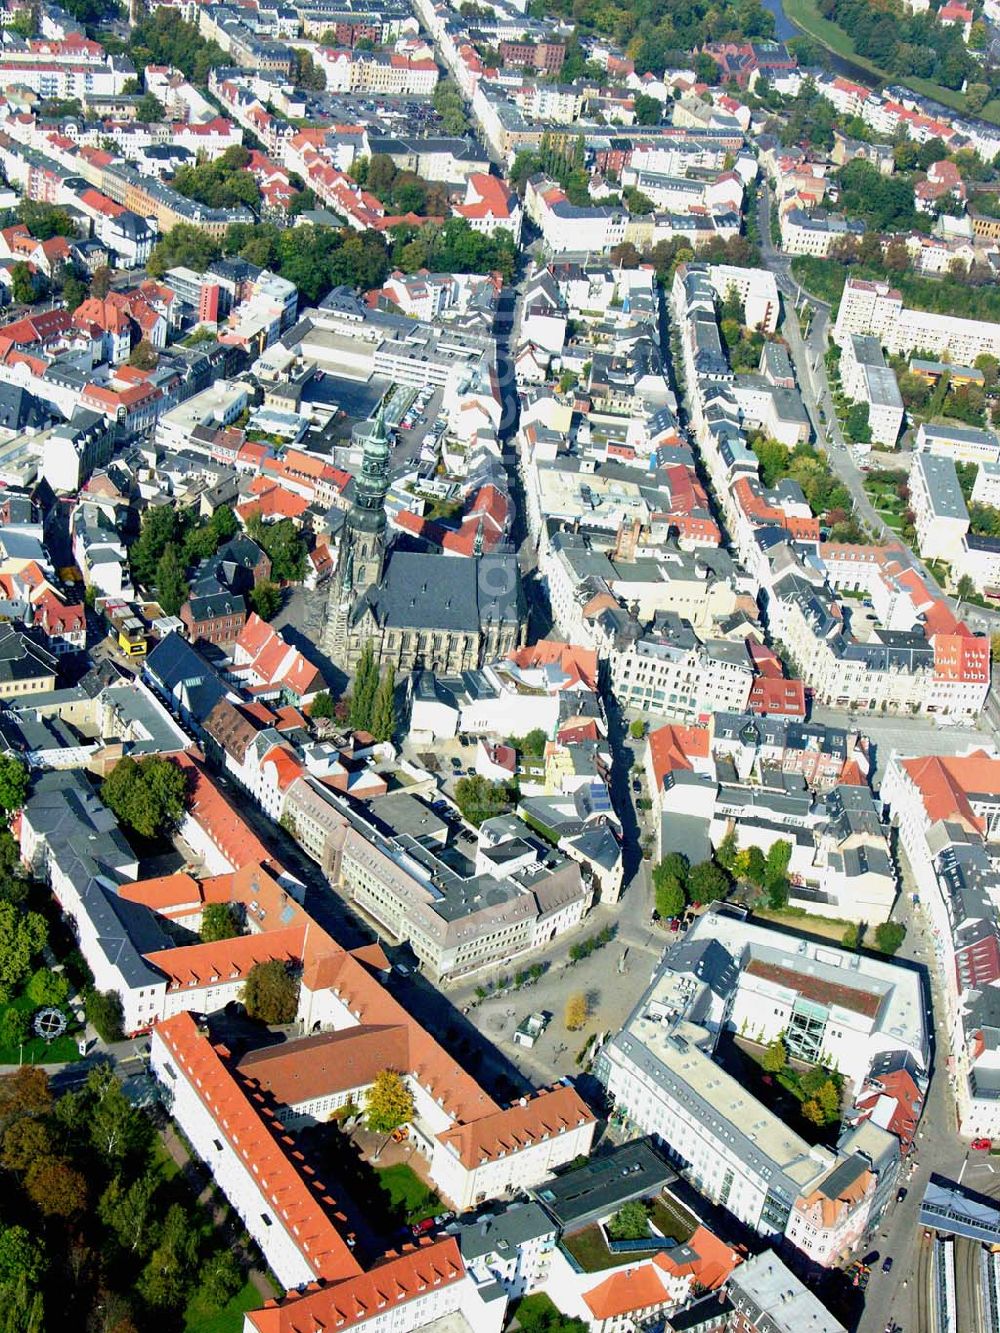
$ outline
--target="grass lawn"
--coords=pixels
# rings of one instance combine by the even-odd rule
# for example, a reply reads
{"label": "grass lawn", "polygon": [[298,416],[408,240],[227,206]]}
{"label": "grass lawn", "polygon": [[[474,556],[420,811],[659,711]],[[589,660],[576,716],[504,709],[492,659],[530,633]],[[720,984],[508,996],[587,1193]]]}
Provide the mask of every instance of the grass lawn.
{"label": "grass lawn", "polygon": [[601,1228],[595,1223],[563,1239],[562,1244],[585,1272],[592,1273],[637,1262],[637,1256],[635,1252],[614,1255],[608,1250]]}
{"label": "grass lawn", "polygon": [[[64,1007],[63,1011],[69,1021],[68,1032],[50,1042],[32,1035],[22,1045],[14,1044],[9,1047],[0,1047],[0,1064],[16,1064],[20,1063],[49,1064],[72,1062],[80,1058],[76,1037],[71,1034],[79,1030],[68,1009]],[[33,1016],[37,1007],[25,996],[19,996],[0,1009],[0,1018],[7,1009],[16,1009]]]}
{"label": "grass lawn", "polygon": [[[960,92],[948,89],[917,76],[893,76],[882,70],[875,63],[856,53],[851,36],[833,22],[822,17],[817,8],[816,0],[784,0],[783,9],[787,17],[800,28],[834,52],[842,56],[887,84],[896,83],[910,87],[916,92],[964,114],[968,114],[965,96]],[[995,98],[986,104],[977,116],[1000,125],[1000,106]]]}
{"label": "grass lawn", "polygon": [[662,1235],[685,1244],[697,1228],[697,1221],[675,1200],[661,1196],[654,1201],[650,1215],[651,1222]]}
{"label": "grass lawn", "polygon": [[834,940],[839,944],[845,932],[851,925],[848,921],[786,909],[777,911],[766,908],[755,908],[753,915],[780,925],[788,926],[803,934],[812,935]]}
{"label": "grass lawn", "polygon": [[164,1182],[169,1183],[179,1174],[181,1168],[167,1150],[161,1137],[157,1135],[153,1142],[151,1153],[152,1164]]}
{"label": "grass lawn", "polygon": [[388,1194],[392,1211],[398,1213],[402,1220],[411,1225],[442,1211],[441,1199],[425,1184],[411,1167],[404,1163],[377,1169],[380,1185]]}
{"label": "grass lawn", "polygon": [[184,1316],[184,1333],[241,1333],[245,1313],[263,1307],[263,1298],[248,1280],[239,1292],[222,1308],[206,1305],[196,1297],[189,1303]]}
{"label": "grass lawn", "polygon": [[509,1318],[516,1319],[523,1313],[526,1322],[530,1322],[533,1326],[546,1325],[561,1318],[559,1311],[548,1295],[540,1292],[522,1298],[513,1304],[508,1312]]}

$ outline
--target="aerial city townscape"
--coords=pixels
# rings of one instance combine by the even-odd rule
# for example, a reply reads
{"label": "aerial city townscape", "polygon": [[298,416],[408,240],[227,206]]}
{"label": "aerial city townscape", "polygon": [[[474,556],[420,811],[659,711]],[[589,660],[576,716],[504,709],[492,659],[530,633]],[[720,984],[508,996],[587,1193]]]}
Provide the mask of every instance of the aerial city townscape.
{"label": "aerial city townscape", "polygon": [[0,1333],[996,1333],[1000,1328],[1000,676],[1000,172],[1000,0],[164,0],[0,1]]}

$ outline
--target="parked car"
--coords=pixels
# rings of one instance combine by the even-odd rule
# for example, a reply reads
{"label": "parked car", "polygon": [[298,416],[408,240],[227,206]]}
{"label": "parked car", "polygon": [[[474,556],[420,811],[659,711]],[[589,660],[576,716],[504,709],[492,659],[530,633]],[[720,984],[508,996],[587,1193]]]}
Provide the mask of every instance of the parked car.
{"label": "parked car", "polygon": [[979,1151],[989,1151],[992,1147],[992,1140],[989,1138],[981,1137],[973,1140],[971,1144],[971,1149]]}
{"label": "parked car", "polygon": [[882,1273],[888,1274],[891,1270],[893,1265],[893,1261],[892,1257],[886,1257],[882,1264]]}
{"label": "parked car", "polygon": [[907,1196],[908,1191],[905,1187],[901,1187],[897,1192],[896,1198],[896,1202],[899,1203],[903,1202]]}
{"label": "parked car", "polygon": [[876,1249],[867,1254],[861,1262],[863,1266],[868,1267],[877,1262],[880,1256],[879,1252]]}
{"label": "parked car", "polygon": [[451,759],[451,764],[453,771],[457,774],[461,774],[463,766],[462,762],[458,757],[454,756]]}
{"label": "parked car", "polygon": [[411,1227],[411,1232],[414,1237],[418,1237],[427,1233],[433,1229],[435,1225],[435,1219],[432,1217],[428,1217],[417,1223]]}

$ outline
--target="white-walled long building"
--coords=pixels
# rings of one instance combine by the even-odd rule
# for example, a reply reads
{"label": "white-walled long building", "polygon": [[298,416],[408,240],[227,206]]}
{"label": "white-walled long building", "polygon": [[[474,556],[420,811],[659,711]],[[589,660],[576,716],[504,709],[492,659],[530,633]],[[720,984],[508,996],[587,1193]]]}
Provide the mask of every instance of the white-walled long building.
{"label": "white-walled long building", "polygon": [[939,357],[946,353],[954,363],[972,365],[977,357],[985,353],[1000,358],[1000,324],[912,309],[904,306],[901,293],[885,283],[849,278],[844,287],[833,336],[836,343],[842,348],[851,334],[873,335],[891,353],[907,354],[918,348]]}

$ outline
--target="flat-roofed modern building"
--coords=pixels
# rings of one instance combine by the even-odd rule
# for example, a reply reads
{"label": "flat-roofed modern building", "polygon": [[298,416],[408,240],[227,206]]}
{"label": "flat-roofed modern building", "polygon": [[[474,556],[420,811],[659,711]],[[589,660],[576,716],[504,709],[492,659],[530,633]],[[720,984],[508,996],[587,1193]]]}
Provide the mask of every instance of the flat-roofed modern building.
{"label": "flat-roofed modern building", "polygon": [[962,541],[969,529],[970,520],[953,459],[925,452],[914,453],[909,476],[910,504],[914,514],[920,556],[930,560],[943,560],[950,564],[961,560]]}
{"label": "flat-roofed modern building", "polygon": [[790,938],[724,909],[704,914],[684,940],[672,948],[621,1032],[602,1048],[595,1069],[614,1104],[613,1118],[640,1133],[651,1135],[693,1185],[761,1235],[782,1236],[824,1267],[858,1243],[869,1225],[878,1191],[876,1170],[859,1156],[809,1144],[740,1083],[717,1059],[716,1049],[724,1031],[763,1043],[783,1035],[789,1050],[805,1060],[835,1065],[842,1058],[849,1083],[860,1083],[873,1060],[886,1050],[903,1049],[926,1069],[928,1051],[919,979],[897,965]]}

